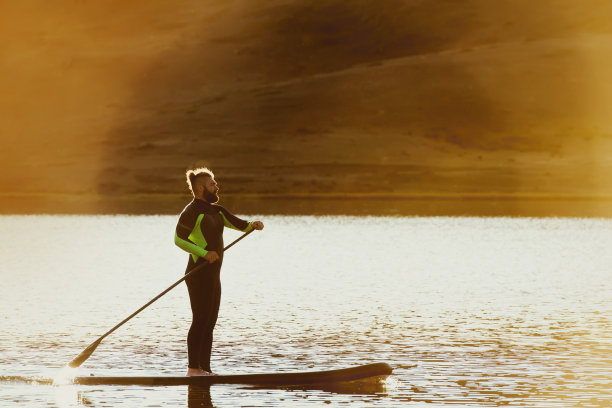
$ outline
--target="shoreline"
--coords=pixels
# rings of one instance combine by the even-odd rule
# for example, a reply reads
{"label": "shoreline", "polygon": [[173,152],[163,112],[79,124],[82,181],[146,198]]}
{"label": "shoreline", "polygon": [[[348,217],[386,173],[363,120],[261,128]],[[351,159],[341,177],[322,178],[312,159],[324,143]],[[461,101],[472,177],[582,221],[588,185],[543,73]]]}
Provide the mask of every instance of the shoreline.
{"label": "shoreline", "polygon": [[[612,195],[497,194],[421,193],[408,194],[404,193],[315,193],[265,194],[223,194],[219,203],[239,214],[282,215],[319,215],[392,216],[479,216],[612,218]],[[60,215],[165,215],[178,214],[192,198],[186,194],[130,194],[116,195],[53,193],[0,193],[0,215],[32,215],[37,214]]]}

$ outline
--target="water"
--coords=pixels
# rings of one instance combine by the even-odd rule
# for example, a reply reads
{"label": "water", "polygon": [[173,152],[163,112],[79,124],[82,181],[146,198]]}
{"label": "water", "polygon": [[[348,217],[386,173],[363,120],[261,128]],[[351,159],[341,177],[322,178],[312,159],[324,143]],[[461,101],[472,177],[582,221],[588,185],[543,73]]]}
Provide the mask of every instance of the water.
{"label": "water", "polygon": [[[337,390],[263,389],[241,386],[214,386],[209,390],[168,387],[38,385],[23,380],[50,377],[100,335],[178,279],[183,272],[187,256],[172,244],[176,217],[163,216],[0,216],[1,264],[0,405],[52,407],[259,406],[462,406],[612,407],[612,228],[612,220],[590,219],[348,217],[262,217],[267,228],[248,237],[227,252],[222,272],[223,294],[213,353],[213,369],[220,373],[246,373],[330,369],[375,362],[389,362],[395,369],[382,388]],[[81,368],[78,375],[183,375],[186,369],[186,336],[191,316],[186,289],[182,284],[107,338]],[[240,235],[227,230],[226,243]]]}

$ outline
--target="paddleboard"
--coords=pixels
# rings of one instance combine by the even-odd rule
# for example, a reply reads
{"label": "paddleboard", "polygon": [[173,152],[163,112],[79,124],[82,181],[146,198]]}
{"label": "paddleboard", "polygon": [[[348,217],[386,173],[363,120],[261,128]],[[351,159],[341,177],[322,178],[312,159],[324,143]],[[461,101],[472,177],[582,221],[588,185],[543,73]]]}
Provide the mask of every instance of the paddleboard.
{"label": "paddleboard", "polygon": [[235,384],[269,386],[284,386],[318,384],[326,384],[367,379],[373,377],[386,377],[392,373],[392,367],[385,363],[376,363],[343,369],[320,371],[284,373],[252,374],[181,377],[163,376],[141,377],[109,377],[99,376],[75,377],[73,381],[75,384],[90,385],[130,385],[153,386],[167,386],[184,385],[207,386],[215,384]]}

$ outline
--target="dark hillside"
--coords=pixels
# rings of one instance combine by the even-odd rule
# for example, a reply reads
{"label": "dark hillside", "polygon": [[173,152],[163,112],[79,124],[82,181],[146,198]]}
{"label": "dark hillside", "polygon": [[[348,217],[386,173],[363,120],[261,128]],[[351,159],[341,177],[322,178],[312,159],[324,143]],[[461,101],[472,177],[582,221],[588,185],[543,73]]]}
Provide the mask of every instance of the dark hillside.
{"label": "dark hillside", "polygon": [[130,2],[86,3],[66,0],[33,8],[17,2],[5,7],[1,33],[6,46],[0,72],[3,82],[2,157],[5,168],[0,183],[5,193],[64,193],[116,195],[184,192],[181,172],[191,164],[208,164],[218,171],[225,192],[291,194],[496,194],[603,195],[611,193],[610,182],[600,175],[608,169],[611,127],[608,118],[612,94],[607,67],[612,58],[609,24],[612,8],[608,2],[556,0],[543,3],[515,0],[501,3],[484,0],[440,1],[269,1],[265,2],[216,1],[172,3]]}

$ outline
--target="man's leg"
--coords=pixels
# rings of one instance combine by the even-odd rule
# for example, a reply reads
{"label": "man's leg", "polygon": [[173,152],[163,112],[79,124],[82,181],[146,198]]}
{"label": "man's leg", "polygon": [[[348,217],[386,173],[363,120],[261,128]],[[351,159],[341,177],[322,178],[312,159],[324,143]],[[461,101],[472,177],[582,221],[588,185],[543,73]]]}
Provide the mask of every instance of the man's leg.
{"label": "man's leg", "polygon": [[212,349],[214,327],[215,327],[218,316],[221,294],[221,288],[220,281],[218,280],[212,285],[210,293],[208,314],[205,322],[204,323],[204,331],[202,336],[201,347],[198,354],[199,358],[199,367],[205,371],[211,372],[210,362]]}
{"label": "man's leg", "polygon": [[188,370],[187,375],[200,375],[204,374],[200,368],[200,354],[204,340],[204,335],[206,330],[209,311],[209,306],[207,301],[210,296],[207,292],[207,281],[200,276],[191,276],[186,281],[188,289],[192,313],[192,323],[187,336],[188,360]]}

